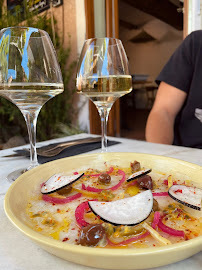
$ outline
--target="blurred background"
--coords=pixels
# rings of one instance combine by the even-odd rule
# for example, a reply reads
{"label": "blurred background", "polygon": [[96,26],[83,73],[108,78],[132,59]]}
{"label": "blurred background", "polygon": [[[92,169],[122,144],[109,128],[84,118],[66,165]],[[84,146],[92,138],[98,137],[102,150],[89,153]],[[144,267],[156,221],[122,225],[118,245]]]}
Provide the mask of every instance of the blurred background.
{"label": "blurred background", "polygon": [[[113,136],[145,140],[145,127],[147,118],[154,102],[157,89],[155,79],[169,58],[182,41],[190,32],[201,28],[201,8],[202,4],[200,0],[120,0],[11,0],[0,0],[0,28],[19,25],[23,25],[40,28],[48,32],[56,49],[63,76],[65,91],[44,105],[38,117],[37,130],[37,142],[63,136],[86,132],[100,135],[100,120],[96,109],[93,103],[82,96],[77,96],[75,87],[76,65],[85,39],[95,37],[113,37],[122,39],[129,61],[130,72],[133,80],[133,92],[119,99],[114,105],[109,117],[108,130],[108,135]],[[23,117],[18,109],[4,98],[0,98],[0,150],[28,143],[27,129]]]}

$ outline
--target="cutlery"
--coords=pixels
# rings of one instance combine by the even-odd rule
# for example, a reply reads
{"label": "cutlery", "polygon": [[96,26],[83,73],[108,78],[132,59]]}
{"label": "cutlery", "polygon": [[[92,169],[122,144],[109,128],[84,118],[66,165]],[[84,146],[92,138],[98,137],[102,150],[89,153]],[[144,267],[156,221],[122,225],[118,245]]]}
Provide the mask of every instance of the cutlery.
{"label": "cutlery", "polygon": [[[57,155],[63,151],[65,149],[69,147],[82,144],[91,143],[101,142],[101,137],[88,137],[90,138],[86,138],[70,141],[64,142],[54,145],[56,144],[50,144],[52,145],[45,146],[38,148],[37,149],[37,155],[45,157],[52,157]],[[20,152],[13,154],[2,157],[17,157],[22,156],[29,155],[29,149],[23,149],[21,150],[17,150]]]}

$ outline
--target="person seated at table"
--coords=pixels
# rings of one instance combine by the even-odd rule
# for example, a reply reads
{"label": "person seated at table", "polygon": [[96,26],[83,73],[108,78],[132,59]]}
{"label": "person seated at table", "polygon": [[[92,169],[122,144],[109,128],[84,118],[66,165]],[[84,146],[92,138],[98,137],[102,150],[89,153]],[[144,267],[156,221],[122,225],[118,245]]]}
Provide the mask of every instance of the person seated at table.
{"label": "person seated at table", "polygon": [[154,105],[149,115],[146,126],[146,140],[150,142],[166,144],[171,144],[190,147],[202,148],[202,68],[202,30],[198,30],[193,32],[186,37],[179,47],[178,47],[160,73],[156,80],[159,85]]}

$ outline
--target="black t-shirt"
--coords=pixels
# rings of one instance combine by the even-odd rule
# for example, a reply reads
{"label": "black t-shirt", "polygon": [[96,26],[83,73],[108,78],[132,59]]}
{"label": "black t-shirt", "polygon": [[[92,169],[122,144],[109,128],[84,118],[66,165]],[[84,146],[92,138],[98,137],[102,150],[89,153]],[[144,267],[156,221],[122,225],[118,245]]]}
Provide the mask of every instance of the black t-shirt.
{"label": "black t-shirt", "polygon": [[155,81],[159,84],[162,81],[179,89],[187,93],[187,97],[185,102],[181,110],[177,116],[175,121],[174,132],[174,144],[176,145],[192,147],[198,148],[202,148],[202,30],[198,30],[193,32],[185,38],[185,39],[171,57]]}

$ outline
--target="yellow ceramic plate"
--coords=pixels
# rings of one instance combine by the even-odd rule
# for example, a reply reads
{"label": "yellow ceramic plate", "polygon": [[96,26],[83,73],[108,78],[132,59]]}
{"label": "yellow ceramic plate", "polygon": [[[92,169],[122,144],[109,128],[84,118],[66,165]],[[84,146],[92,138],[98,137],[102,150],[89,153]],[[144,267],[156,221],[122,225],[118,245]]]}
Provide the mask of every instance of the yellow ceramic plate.
{"label": "yellow ceramic plate", "polygon": [[65,243],[46,237],[34,231],[26,225],[24,218],[28,199],[31,192],[34,188],[55,173],[76,170],[81,167],[87,166],[99,168],[99,164],[103,164],[103,161],[109,162],[111,166],[114,164],[124,167],[128,167],[131,161],[138,160],[144,166],[163,172],[175,175],[180,175],[189,177],[198,187],[202,187],[202,167],[194,164],[171,158],[160,156],[146,154],[132,153],[107,153],[105,154],[89,154],[76,156],[62,159],[44,164],[27,172],[18,178],[12,185],[8,191],[5,198],[5,211],[8,217],[17,228],[34,241],[42,248],[51,253],[66,260],[87,266],[109,269],[144,269],[153,267],[157,267],[179,261],[191,256],[202,250],[202,237],[200,237],[184,242],[162,247],[134,249],[113,249],[97,248],[78,246]]}

